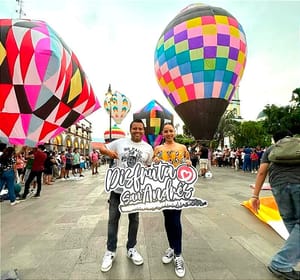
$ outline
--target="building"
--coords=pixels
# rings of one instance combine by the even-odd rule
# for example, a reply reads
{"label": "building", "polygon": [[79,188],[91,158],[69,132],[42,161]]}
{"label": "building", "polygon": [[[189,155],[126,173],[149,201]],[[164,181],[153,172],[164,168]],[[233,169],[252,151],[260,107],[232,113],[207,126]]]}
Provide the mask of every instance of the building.
{"label": "building", "polygon": [[52,139],[48,143],[44,143],[47,150],[59,152],[64,151],[68,148],[78,148],[80,152],[84,155],[89,155],[91,148],[91,143],[92,139],[91,137],[92,129],[92,123],[84,119],[78,122],[70,127],[65,131],[59,135]]}
{"label": "building", "polygon": [[232,99],[227,108],[226,111],[234,111],[235,115],[235,119],[242,119],[240,109],[240,104],[239,91],[239,87],[237,87],[237,88]]}

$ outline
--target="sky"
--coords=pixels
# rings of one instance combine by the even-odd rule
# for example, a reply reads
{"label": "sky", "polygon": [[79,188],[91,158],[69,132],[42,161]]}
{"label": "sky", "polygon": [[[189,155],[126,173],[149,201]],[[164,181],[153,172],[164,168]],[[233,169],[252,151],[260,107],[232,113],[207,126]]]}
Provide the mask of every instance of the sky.
{"label": "sky", "polygon": [[[183,0],[55,0],[48,1],[32,0],[23,0],[24,18],[46,21],[64,40],[78,58],[85,72],[102,107],[87,118],[92,124],[93,130],[92,139],[103,138],[104,131],[109,129],[109,116],[103,107],[105,96],[110,83],[112,91],[116,90],[126,95],[131,101],[131,110],[119,126],[123,130],[128,132],[133,113],[137,112],[153,99],[174,114],[174,123],[181,127],[183,123],[162,92],[156,80],[154,69],[154,53],[157,42],[161,34],[169,22],[185,7],[195,2]],[[255,120],[267,104],[274,104],[278,106],[288,105],[293,90],[300,86],[300,1],[271,1],[241,0],[237,1],[225,0],[204,0],[200,2],[212,6],[221,7],[226,10],[238,20],[242,26],[246,35],[248,52],[245,70],[239,86],[239,95],[241,103],[241,115],[244,120]],[[20,15],[15,11],[19,8],[15,0],[0,0],[0,18],[16,18]]]}

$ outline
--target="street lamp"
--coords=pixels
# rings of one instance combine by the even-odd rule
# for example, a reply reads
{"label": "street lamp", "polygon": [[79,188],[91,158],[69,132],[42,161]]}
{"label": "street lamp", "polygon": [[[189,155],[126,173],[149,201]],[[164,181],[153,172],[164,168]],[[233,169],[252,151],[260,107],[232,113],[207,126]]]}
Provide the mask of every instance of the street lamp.
{"label": "street lamp", "polygon": [[113,141],[112,140],[112,129],[111,125],[112,113],[112,97],[111,84],[109,84],[108,90],[106,94],[105,94],[107,101],[109,104],[109,142]]}

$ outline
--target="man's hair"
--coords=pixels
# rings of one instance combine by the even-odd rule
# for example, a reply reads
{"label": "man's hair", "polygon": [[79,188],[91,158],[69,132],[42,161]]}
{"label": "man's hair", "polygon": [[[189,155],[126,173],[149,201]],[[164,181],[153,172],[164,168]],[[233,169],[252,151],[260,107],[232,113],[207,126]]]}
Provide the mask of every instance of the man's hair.
{"label": "man's hair", "polygon": [[292,132],[287,129],[285,129],[283,130],[277,131],[277,132],[273,134],[273,138],[275,142],[276,142],[285,137],[288,136],[292,137],[293,136]]}
{"label": "man's hair", "polygon": [[145,129],[145,125],[143,121],[140,119],[137,119],[133,120],[130,124],[130,130],[131,130],[133,123],[139,123],[143,124],[143,128]]}
{"label": "man's hair", "polygon": [[39,144],[41,145],[38,145],[38,148],[43,151],[45,150],[45,146],[43,144]]}

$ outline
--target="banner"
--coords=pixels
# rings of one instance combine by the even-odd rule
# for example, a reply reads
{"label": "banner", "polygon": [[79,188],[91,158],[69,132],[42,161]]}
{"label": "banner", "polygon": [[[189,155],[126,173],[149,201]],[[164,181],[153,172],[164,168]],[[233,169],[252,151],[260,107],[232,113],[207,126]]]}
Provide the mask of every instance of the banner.
{"label": "banner", "polygon": [[208,202],[199,198],[193,197],[194,191],[194,185],[198,178],[198,172],[194,167],[183,164],[176,167],[167,162],[161,162],[158,164],[153,163],[150,167],[144,167],[141,163],[137,163],[133,168],[126,168],[114,167],[108,169],[105,176],[105,188],[106,192],[114,191],[118,192],[122,188],[121,201],[119,207],[120,212],[125,213],[140,212],[142,211],[147,212],[160,211],[164,209],[178,209],[194,207],[207,207]]}

